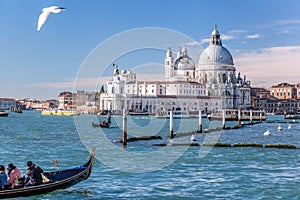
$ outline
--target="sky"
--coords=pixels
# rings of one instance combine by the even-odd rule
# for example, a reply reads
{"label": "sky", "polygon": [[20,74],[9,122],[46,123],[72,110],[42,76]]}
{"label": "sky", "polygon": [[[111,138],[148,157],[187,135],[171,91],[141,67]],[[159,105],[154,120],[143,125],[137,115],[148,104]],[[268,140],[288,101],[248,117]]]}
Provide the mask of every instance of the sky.
{"label": "sky", "polygon": [[[131,34],[130,30],[144,30],[150,27],[178,32],[192,39],[185,42],[180,41],[180,45],[186,44],[188,49],[196,49],[192,46],[197,45],[196,51],[191,51],[196,64],[201,51],[209,45],[208,40],[215,24],[216,24],[221,35],[223,44],[232,54],[237,72],[247,76],[253,87],[263,87],[267,88],[281,82],[300,83],[300,14],[299,10],[300,0],[253,0],[249,1],[231,0],[224,1],[192,0],[150,0],[91,0],[87,1],[79,0],[75,1],[65,0],[0,0],[0,97],[50,99],[57,99],[60,92],[73,90],[76,81],[84,71],[85,63],[89,63],[90,56],[96,53],[98,48],[104,48],[106,43],[110,44],[104,49],[106,54],[97,55],[93,65],[103,69],[84,79],[76,89],[83,89],[91,91],[97,90],[112,74],[113,70],[111,63],[116,62],[120,69],[131,69],[138,73],[138,79],[161,79],[164,72],[163,66],[166,49],[170,46],[173,52],[177,52],[178,45],[171,44],[170,38],[161,38],[163,44],[159,48],[128,51],[119,55],[103,66],[101,61],[109,54],[114,54],[122,45],[130,46],[130,43],[137,43],[140,38],[155,42],[157,35],[153,34],[141,36],[137,34],[129,40],[119,42],[108,43],[124,33]],[[40,32],[36,31],[38,18],[43,8],[53,5],[61,6],[67,9],[59,13],[50,15]]]}

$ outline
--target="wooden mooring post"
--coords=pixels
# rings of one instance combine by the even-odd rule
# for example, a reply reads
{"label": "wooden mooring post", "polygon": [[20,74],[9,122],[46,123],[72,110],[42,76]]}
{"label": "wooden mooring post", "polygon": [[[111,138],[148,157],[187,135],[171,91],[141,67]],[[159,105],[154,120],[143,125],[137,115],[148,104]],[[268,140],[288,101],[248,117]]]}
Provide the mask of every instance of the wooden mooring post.
{"label": "wooden mooring post", "polygon": [[242,110],[238,109],[238,126],[242,125],[241,124],[241,111]]}
{"label": "wooden mooring post", "polygon": [[225,114],[225,110],[222,110],[222,127],[224,130],[225,126],[225,116],[226,118]]}
{"label": "wooden mooring post", "polygon": [[123,110],[123,120],[122,135],[122,141],[123,145],[127,145],[127,115],[125,107]]}
{"label": "wooden mooring post", "polygon": [[262,122],[262,111],[260,109],[259,120],[261,124]]}
{"label": "wooden mooring post", "polygon": [[253,122],[253,112],[251,108],[250,110],[250,124],[254,123]]}
{"label": "wooden mooring post", "polygon": [[201,133],[202,133],[202,112],[203,111],[199,110],[199,128],[198,132]]}
{"label": "wooden mooring post", "polygon": [[174,138],[173,127],[173,111],[170,111],[170,116],[169,114],[170,120],[170,139],[173,139]]}

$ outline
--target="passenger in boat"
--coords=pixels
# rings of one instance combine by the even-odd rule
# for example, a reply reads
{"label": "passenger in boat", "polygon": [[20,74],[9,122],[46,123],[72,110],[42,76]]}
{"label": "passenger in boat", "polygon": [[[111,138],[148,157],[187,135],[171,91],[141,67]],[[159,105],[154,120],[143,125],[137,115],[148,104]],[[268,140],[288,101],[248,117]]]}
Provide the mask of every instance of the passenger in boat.
{"label": "passenger in boat", "polygon": [[41,173],[43,173],[43,170],[37,165],[32,163],[32,161],[28,161],[27,164],[27,168],[28,166],[26,173],[27,177],[25,182],[25,186],[39,185],[39,184],[43,183],[43,179]]}
{"label": "passenger in boat", "polygon": [[4,188],[8,187],[7,176],[5,172],[5,167],[2,165],[0,165],[0,189],[6,189]]}
{"label": "passenger in boat", "polygon": [[21,173],[19,169],[15,166],[14,167],[13,163],[9,163],[8,166],[7,171],[8,169],[8,180],[7,178],[8,183],[12,189],[13,187],[14,189],[14,186],[18,183],[18,179],[21,177]]}

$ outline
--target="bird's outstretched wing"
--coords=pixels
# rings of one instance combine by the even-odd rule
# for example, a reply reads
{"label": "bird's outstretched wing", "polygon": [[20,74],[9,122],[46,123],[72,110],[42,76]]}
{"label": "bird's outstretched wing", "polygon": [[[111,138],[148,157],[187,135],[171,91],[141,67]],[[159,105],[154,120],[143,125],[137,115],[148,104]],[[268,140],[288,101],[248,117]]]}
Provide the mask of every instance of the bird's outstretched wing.
{"label": "bird's outstretched wing", "polygon": [[38,21],[37,31],[40,31],[41,28],[46,21],[51,12],[47,11],[43,11],[40,15]]}

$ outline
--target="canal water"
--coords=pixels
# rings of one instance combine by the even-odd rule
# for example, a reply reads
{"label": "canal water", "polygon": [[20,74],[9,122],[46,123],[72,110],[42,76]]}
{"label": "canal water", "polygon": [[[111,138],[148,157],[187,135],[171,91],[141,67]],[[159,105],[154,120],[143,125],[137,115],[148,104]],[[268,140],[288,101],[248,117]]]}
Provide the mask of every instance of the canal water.
{"label": "canal water", "polygon": [[[1,155],[0,164],[14,163],[24,173],[26,169],[26,161],[31,160],[39,165],[46,171],[55,171],[56,167],[52,166],[53,160],[58,159],[62,170],[80,165],[87,161],[90,147],[96,146],[97,150],[95,163],[91,177],[87,180],[65,190],[52,192],[48,194],[19,199],[272,199],[300,199],[300,123],[291,124],[291,129],[287,129],[289,123],[263,123],[236,129],[220,131],[207,134],[197,134],[197,143],[213,143],[217,142],[228,143],[289,144],[297,145],[298,149],[257,148],[249,147],[207,147],[195,146],[191,147],[183,145],[176,146],[171,144],[190,144],[190,135],[169,140],[169,120],[150,117],[128,117],[128,138],[144,136],[162,136],[163,139],[131,142],[124,148],[121,143],[122,116],[113,116],[110,129],[93,128],[91,123],[101,120],[105,120],[105,116],[83,115],[74,117],[44,116],[39,112],[31,111],[25,111],[21,114],[10,112],[8,117],[0,118]],[[196,130],[198,126],[198,119],[174,119],[174,132],[184,132]],[[203,129],[221,126],[220,122],[209,122],[203,118]],[[267,120],[276,121],[284,121],[283,116],[270,116]],[[235,126],[237,122],[229,122],[226,126]],[[272,133],[268,136],[264,136],[264,132],[268,130]],[[158,144],[167,144],[167,146],[153,146]],[[282,131],[276,130],[280,124]]]}

